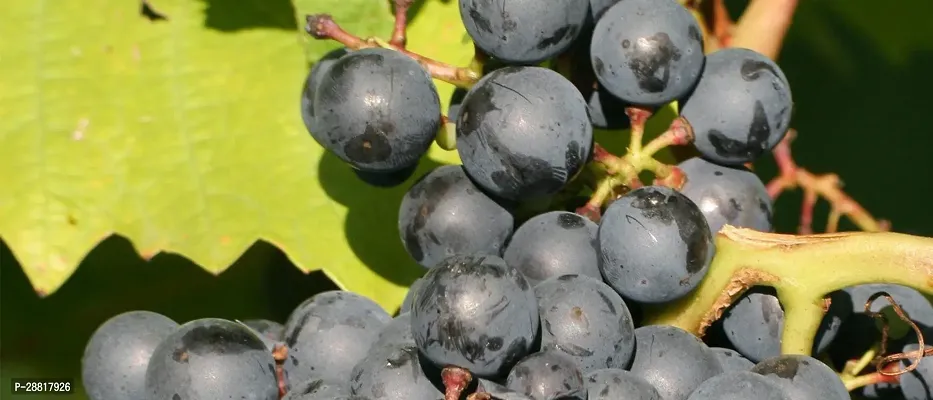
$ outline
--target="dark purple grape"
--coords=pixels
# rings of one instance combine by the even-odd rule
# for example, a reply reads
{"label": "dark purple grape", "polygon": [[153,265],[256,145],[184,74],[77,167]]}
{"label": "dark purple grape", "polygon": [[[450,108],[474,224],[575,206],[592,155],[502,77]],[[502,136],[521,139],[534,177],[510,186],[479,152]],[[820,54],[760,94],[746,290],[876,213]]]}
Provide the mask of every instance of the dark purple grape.
{"label": "dark purple grape", "polygon": [[607,91],[626,103],[647,106],[660,106],[683,97],[693,88],[700,76],[704,63],[703,40],[700,28],[696,20],[687,9],[675,0],[628,0],[618,2],[608,8],[596,24],[592,37],[590,53],[592,65],[599,83]]}
{"label": "dark purple grape", "polygon": [[91,400],[128,400],[145,398],[145,374],[151,355],[159,344],[179,327],[176,322],[160,314],[148,311],[130,311],[115,316],[109,319],[96,329],[86,346],[81,363],[82,380],[86,393]]}
{"label": "dark purple grape", "polygon": [[539,325],[538,308],[532,288],[518,270],[507,265],[501,258],[493,256],[466,255],[450,257],[427,272],[411,311],[413,337],[423,355],[438,367],[455,366],[467,369],[477,376],[484,378],[500,378],[506,375],[512,366],[531,351]]}
{"label": "dark purple grape", "polygon": [[259,337],[245,325],[222,319],[206,318],[192,321],[181,326],[159,344],[153,353],[146,372],[145,385],[148,399],[232,399],[255,400],[278,400],[278,383],[275,371],[275,362],[271,353]]}
{"label": "dark purple grape", "polygon": [[285,340],[289,350],[284,366],[290,382],[300,382],[313,378],[346,380],[356,364],[366,357],[370,346],[377,340],[380,330],[388,324],[391,318],[380,306],[371,300],[355,293],[335,290],[320,293],[310,298],[298,306],[289,317],[285,325]]}
{"label": "dark purple grape", "polygon": [[693,92],[681,104],[681,115],[690,123],[695,135],[695,147],[704,157],[716,163],[726,165],[738,165],[753,161],[770,150],[782,140],[790,126],[793,102],[789,83],[780,68],[769,58],[752,50],[741,48],[725,48],[709,54],[700,80]]}

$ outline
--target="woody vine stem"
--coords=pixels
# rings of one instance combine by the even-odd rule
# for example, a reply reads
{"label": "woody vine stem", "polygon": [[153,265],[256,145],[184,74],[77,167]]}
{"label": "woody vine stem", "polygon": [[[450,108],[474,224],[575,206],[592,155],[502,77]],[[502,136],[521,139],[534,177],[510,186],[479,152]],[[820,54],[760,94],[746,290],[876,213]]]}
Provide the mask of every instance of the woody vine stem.
{"label": "woody vine stem", "polygon": [[[652,310],[649,323],[674,325],[700,336],[745,291],[755,285],[774,287],[785,310],[782,352],[786,354],[810,354],[815,336],[826,309],[829,293],[850,286],[880,282],[904,285],[927,294],[933,294],[933,239],[889,232],[890,224],[876,219],[840,188],[839,178],[834,174],[816,175],[797,165],[791,156],[790,144],[797,134],[792,130],[772,151],[781,173],[766,186],[773,200],[786,190],[802,188],[804,196],[798,235],[767,233],[726,226],[716,236],[716,253],[706,277],[692,295]],[[690,125],[680,117],[674,120],[667,131],[644,143],[645,125],[653,111],[632,107],[625,110],[631,122],[630,142],[624,155],[614,155],[596,143],[591,164],[587,166],[592,194],[588,202],[576,211],[598,222],[602,209],[622,193],[642,185],[638,175],[647,170],[655,176],[654,184],[680,189],[687,179],[679,168],[658,161],[654,156],[665,147],[691,144],[694,136]],[[688,1],[684,3],[699,17],[708,51],[732,45],[752,48],[773,58],[777,55],[797,0],[753,0],[737,24],[729,19],[722,0]],[[396,21],[389,42],[374,37],[361,38],[344,30],[328,14],[308,15],[306,29],[313,38],[334,40],[353,50],[378,47],[394,50],[411,57],[435,78],[468,89],[480,79],[486,56],[476,48],[473,61],[466,67],[453,66],[406,50],[406,14],[413,0],[394,0]],[[876,347],[860,360],[853,360],[841,374],[850,390],[873,382],[896,381],[897,375],[913,369],[923,354],[924,338],[917,329],[921,350],[908,354],[882,355]],[[812,234],[813,207],[820,197],[831,205],[826,234]],[[468,375],[447,370],[444,376],[449,398],[457,398],[469,382]],[[448,151],[456,147],[446,116],[439,116],[446,127],[438,136],[438,144]],[[841,216],[847,217],[864,232],[836,233]],[[890,362],[911,359],[912,365],[905,369],[893,368]],[[873,360],[878,364],[877,372],[858,375]],[[896,300],[884,294],[900,314]]]}

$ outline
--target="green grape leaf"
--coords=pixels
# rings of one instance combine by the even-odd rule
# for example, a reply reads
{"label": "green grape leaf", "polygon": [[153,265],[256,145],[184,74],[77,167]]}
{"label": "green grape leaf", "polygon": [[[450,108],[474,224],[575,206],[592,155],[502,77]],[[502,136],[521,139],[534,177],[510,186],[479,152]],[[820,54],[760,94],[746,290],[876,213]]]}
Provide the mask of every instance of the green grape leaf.
{"label": "green grape leaf", "polygon": [[[390,310],[400,302],[406,285],[421,271],[404,253],[394,227],[399,199],[412,180],[395,189],[374,189],[357,182],[351,171],[326,155],[307,133],[300,119],[298,100],[310,59],[321,56],[330,44],[310,44],[302,30],[304,12],[329,12],[349,32],[388,36],[392,22],[387,5],[369,0],[318,0],[297,2],[284,13],[274,10],[273,2],[250,0],[234,3],[175,0],[152,0],[148,3],[168,19],[154,20],[141,16],[139,2],[120,0],[63,0],[48,8],[30,0],[11,0],[5,4],[0,45],[0,171],[5,183],[0,199],[0,234],[20,262],[35,290],[43,296],[59,289],[95,244],[115,233],[129,238],[140,253],[147,257],[163,251],[181,254],[215,275],[223,271],[257,240],[265,240],[281,248],[302,271],[322,269],[339,285],[372,298]],[[463,34],[455,4],[438,1],[426,3],[414,22],[412,48],[450,62],[466,62],[472,50],[460,43]],[[433,149],[432,159],[456,162],[456,154]],[[443,100],[449,98],[452,88],[439,84]],[[419,174],[432,165],[426,159]]]}

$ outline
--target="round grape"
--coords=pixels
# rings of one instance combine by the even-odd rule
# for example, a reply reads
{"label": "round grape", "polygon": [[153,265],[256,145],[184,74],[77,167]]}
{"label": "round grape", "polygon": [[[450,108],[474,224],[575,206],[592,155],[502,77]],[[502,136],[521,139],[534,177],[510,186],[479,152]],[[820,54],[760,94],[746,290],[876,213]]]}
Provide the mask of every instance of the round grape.
{"label": "round grape", "polygon": [[518,269],[533,286],[549,278],[569,274],[581,274],[601,279],[599,268],[599,255],[596,246],[597,224],[577,214],[564,211],[552,211],[535,216],[525,222],[516,230],[504,252],[503,258],[507,264]]}
{"label": "round grape", "polygon": [[512,234],[514,223],[511,213],[475,186],[460,165],[445,165],[437,168],[425,175],[411,187],[401,202],[398,222],[400,237],[409,255],[423,267],[430,268],[450,256],[461,254],[483,253],[500,256],[505,248],[505,243]]}
{"label": "round grape", "polygon": [[404,400],[419,399],[432,400],[444,398],[442,394],[433,384],[424,371],[415,341],[393,343],[389,342],[377,343],[370,348],[367,356],[355,366],[352,372],[349,376],[351,393],[355,395],[382,400]]}
{"label": "round grape", "polygon": [[772,231],[772,202],[765,186],[757,175],[743,167],[728,167],[715,164],[698,157],[694,157],[679,164],[687,179],[680,192],[693,201],[698,206],[705,216],[711,231],[715,234],[726,224],[766,232]]}
{"label": "round grape", "polygon": [[278,384],[275,372],[275,362],[271,353],[260,339],[245,325],[217,318],[204,318],[185,323],[160,343],[153,353],[146,372],[145,384],[147,395],[140,398],[159,399],[217,399],[278,400]]}
{"label": "round grape", "polygon": [[634,326],[631,314],[625,302],[613,289],[600,280],[580,275],[564,275],[546,280],[535,287],[534,291],[538,300],[540,317],[543,328],[541,334],[541,348],[562,353],[575,361],[583,373],[605,368],[622,368],[628,365],[634,351]]}
{"label": "round grape", "polygon": [[725,348],[714,347],[710,349],[719,361],[724,371],[729,372],[748,371],[756,365],[751,361],[747,359],[737,352],[731,349]]}
{"label": "round grape", "polygon": [[643,378],[627,370],[610,368],[593,371],[586,375],[585,380],[586,389],[589,395],[588,400],[617,400],[621,399],[630,400],[662,400],[661,396],[652,384]]}
{"label": "round grape", "polygon": [[[558,398],[565,398],[569,395],[585,394],[583,375],[573,360],[560,353],[549,351],[544,351],[528,355],[512,368],[507,379],[507,387],[514,391],[526,394],[537,400],[548,400]],[[586,399],[584,395],[580,399]]]}
{"label": "round grape", "polygon": [[82,381],[88,396],[91,400],[131,400],[145,398],[145,374],[151,356],[159,343],[180,327],[176,322],[160,314],[147,311],[130,311],[112,317],[95,330],[86,346],[81,363]]}
{"label": "round grape", "polygon": [[714,253],[713,238],[705,219],[698,207],[687,197],[672,189],[662,186],[649,186],[636,189],[615,201],[609,206],[602,217],[598,233],[599,249],[602,257],[600,267],[606,282],[625,298],[647,303],[663,303],[683,297],[695,288],[706,274]]}
{"label": "round grape", "polygon": [[792,398],[783,387],[760,375],[746,371],[735,371],[715,376],[705,381],[690,394],[687,400],[747,400],[751,399],[760,400],[792,400]]}
{"label": "round grape", "polygon": [[347,48],[338,48],[326,54],[313,65],[308,74],[305,80],[303,89],[301,94],[300,103],[301,116],[306,128],[310,134],[319,144],[324,145],[326,138],[315,127],[314,97],[318,87],[324,75],[337,60],[348,53]]}
{"label": "round grape", "polygon": [[288,347],[288,358],[285,362],[284,367],[290,382],[300,382],[314,377],[324,379],[347,379],[354,366],[366,356],[371,345],[377,340],[380,330],[388,324],[391,318],[379,305],[367,298],[351,292],[334,290],[320,293],[306,300],[292,312],[285,324],[285,341]]}
{"label": "round grape", "polygon": [[814,358],[806,355],[786,354],[764,360],[755,365],[750,371],[764,376],[782,387],[788,394],[791,400],[807,400],[811,399],[832,400],[850,400],[848,391],[838,374],[825,364]]}
{"label": "round grape", "polygon": [[618,2],[608,8],[596,24],[592,37],[590,55],[593,68],[601,86],[626,103],[645,106],[659,106],[683,97],[693,88],[700,76],[704,64],[703,39],[699,25],[689,11],[675,0],[628,0]]}
{"label": "round grape", "polygon": [[352,52],[338,59],[324,74],[316,90],[313,107],[315,115],[314,125],[321,145],[354,168],[370,172],[389,172],[401,170],[414,164],[427,152],[440,126],[440,102],[431,76],[413,59],[396,51],[379,48],[369,48]]}
{"label": "round grape", "polygon": [[531,287],[518,270],[508,266],[500,257],[464,255],[449,258],[427,272],[411,311],[413,337],[419,349],[430,361],[439,366],[456,366],[467,369],[476,376],[491,379],[504,377],[514,364],[531,351],[539,325],[538,305]]}
{"label": "round grape", "polygon": [[718,164],[735,165],[753,161],[776,146],[784,137],[790,125],[792,110],[792,99],[790,86],[783,72],[774,62],[765,56],[752,50],[740,48],[726,48],[709,54],[703,73],[695,89],[681,104],[681,114],[693,129],[695,136],[694,144],[698,151],[706,158]]}
{"label": "round grape", "polygon": [[716,357],[703,342],[691,333],[672,326],[658,325],[641,326],[635,330],[636,344],[635,355],[630,368],[633,373],[651,383],[665,400],[683,400],[703,382],[724,371]]}
{"label": "round grape", "polygon": [[506,63],[531,65],[555,57],[570,47],[580,32],[589,12],[589,5],[587,1],[571,0],[551,0],[544,2],[536,0],[459,0],[460,15],[465,28],[475,44],[486,53]]}
{"label": "round grape", "polygon": [[580,92],[563,76],[548,69],[536,67],[506,67],[494,71],[484,77],[471,89],[462,103],[457,121],[457,149],[467,174],[481,187],[495,196],[512,200],[527,200],[545,197],[557,193],[581,171],[592,150],[593,134],[585,102]]}

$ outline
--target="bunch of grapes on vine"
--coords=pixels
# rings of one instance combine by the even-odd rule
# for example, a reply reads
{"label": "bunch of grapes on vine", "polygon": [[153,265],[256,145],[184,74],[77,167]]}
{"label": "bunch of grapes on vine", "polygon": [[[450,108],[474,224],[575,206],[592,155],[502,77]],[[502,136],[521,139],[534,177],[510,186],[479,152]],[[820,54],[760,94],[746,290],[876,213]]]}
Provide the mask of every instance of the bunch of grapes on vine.
{"label": "bunch of grapes on vine", "polygon": [[[406,49],[406,14],[413,0],[395,0],[396,23],[389,40],[358,37],[325,12],[306,17],[309,36],[340,44],[311,67],[300,96],[300,114],[313,140],[372,186],[410,185],[398,208],[398,238],[388,238],[424,269],[394,316],[366,297],[345,290],[320,293],[300,304],[286,321],[202,319],[180,324],[156,313],[139,311],[118,315],[101,326],[88,344],[82,377],[92,399],[421,400],[556,400],[933,399],[933,310],[933,239],[895,234],[842,191],[834,175],[815,175],[797,165],[791,157],[793,98],[790,82],[771,56],[717,39],[697,10],[676,0],[458,0],[460,15],[476,53],[468,66],[454,66]],[[800,235],[773,232],[774,201],[782,191],[799,187],[805,191]],[[420,173],[419,164],[434,146],[458,154],[459,162]],[[812,207],[821,196],[832,206],[826,234],[811,233]],[[755,160],[774,156],[781,174],[766,184],[753,170]],[[835,232],[844,215],[865,232]],[[647,129],[648,122],[673,114],[661,133]],[[600,144],[604,137],[626,137],[626,146]],[[439,84],[456,86],[450,99],[439,96]]]}

